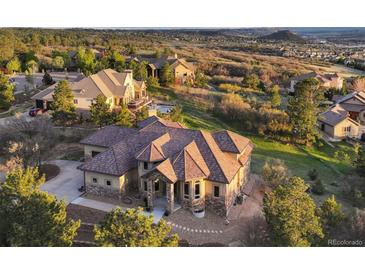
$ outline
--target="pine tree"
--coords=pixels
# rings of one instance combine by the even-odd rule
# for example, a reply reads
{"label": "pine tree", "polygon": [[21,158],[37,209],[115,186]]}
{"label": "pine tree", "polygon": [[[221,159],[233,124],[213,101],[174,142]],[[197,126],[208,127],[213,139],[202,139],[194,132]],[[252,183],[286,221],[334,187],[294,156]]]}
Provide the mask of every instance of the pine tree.
{"label": "pine tree", "polygon": [[66,79],[58,82],[53,95],[52,110],[53,108],[52,117],[53,121],[58,124],[68,124],[73,122],[76,118],[76,108],[73,101],[74,100],[74,96],[70,87]]}
{"label": "pine tree", "polygon": [[280,90],[278,86],[276,85],[273,85],[269,91],[269,96],[271,104],[274,107],[279,107],[281,105],[281,101]]}
{"label": "pine tree", "polygon": [[19,167],[7,174],[5,182],[0,187],[0,246],[71,246],[73,238],[76,236],[76,232],[80,225],[80,222],[70,221],[66,219],[66,206],[63,201],[59,202],[55,197],[39,190],[45,180],[44,176],[40,177],[37,168],[28,168],[24,170]]}
{"label": "pine tree", "polygon": [[174,81],[174,77],[173,72],[169,64],[167,63],[165,64],[164,64],[161,70],[160,82],[163,86],[167,86],[173,83]]}
{"label": "pine tree", "polygon": [[10,84],[9,81],[8,77],[4,76],[5,75],[0,74],[0,110],[8,110],[11,106],[15,99],[14,94],[14,85]]}
{"label": "pine tree", "polygon": [[126,106],[127,105],[122,105],[122,106],[119,112],[114,112],[114,120],[115,124],[120,126],[127,127],[132,127],[133,125],[133,118],[130,112]]}
{"label": "pine tree", "polygon": [[136,119],[137,121],[141,121],[147,119],[149,115],[148,108],[149,107],[145,106],[143,107],[138,111],[136,113]]}
{"label": "pine tree", "polygon": [[317,116],[319,111],[318,107],[319,99],[321,95],[321,91],[319,83],[317,79],[312,78],[297,83],[295,86],[295,94],[289,99],[288,112],[289,117],[293,130],[293,137],[296,142],[305,143],[308,147],[315,141],[318,136],[318,132],[316,128],[317,122]]}
{"label": "pine tree", "polygon": [[171,227],[162,219],[156,224],[153,223],[153,215],[148,216],[142,215],[142,208],[134,209],[128,209],[124,212],[119,208],[117,208],[106,215],[105,219],[101,222],[100,226],[95,226],[94,230],[95,234],[95,240],[98,246],[131,247],[174,247],[178,246],[178,238],[177,234],[171,234]]}
{"label": "pine tree", "polygon": [[365,150],[363,146],[362,146],[358,148],[358,151],[357,158],[354,164],[357,170],[357,171],[360,175],[365,177]]}
{"label": "pine tree", "polygon": [[98,95],[95,101],[91,104],[90,111],[91,119],[93,122],[101,127],[107,125],[109,125],[113,123],[113,119],[112,114],[110,108],[110,104],[107,103],[106,98],[102,95]]}
{"label": "pine tree", "polygon": [[55,83],[53,80],[52,76],[51,76],[46,70],[42,79],[42,83],[47,86],[51,85]]}
{"label": "pine tree", "polygon": [[289,183],[280,185],[276,189],[270,193],[267,193],[264,198],[264,209],[265,217],[270,229],[273,243],[278,246],[311,246],[324,236],[323,233],[319,218],[316,214],[316,206],[313,200],[305,191],[309,188],[302,179],[298,177],[292,177]]}

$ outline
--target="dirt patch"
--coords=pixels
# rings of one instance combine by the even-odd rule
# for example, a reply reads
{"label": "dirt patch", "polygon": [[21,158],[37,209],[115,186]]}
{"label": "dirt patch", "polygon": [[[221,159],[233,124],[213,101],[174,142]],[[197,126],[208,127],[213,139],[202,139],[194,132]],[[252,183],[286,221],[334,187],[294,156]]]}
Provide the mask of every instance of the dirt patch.
{"label": "dirt patch", "polygon": [[56,165],[50,164],[44,164],[39,167],[39,173],[41,174],[45,174],[46,180],[47,181],[51,180],[52,179],[57,176],[60,172],[60,168]]}

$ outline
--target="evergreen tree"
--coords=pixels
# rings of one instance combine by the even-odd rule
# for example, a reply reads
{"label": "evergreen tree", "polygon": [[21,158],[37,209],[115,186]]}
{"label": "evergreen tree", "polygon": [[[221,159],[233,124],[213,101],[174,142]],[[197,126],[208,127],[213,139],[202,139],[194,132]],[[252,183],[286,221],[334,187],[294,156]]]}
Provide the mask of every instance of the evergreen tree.
{"label": "evergreen tree", "polygon": [[289,99],[288,112],[289,117],[293,130],[293,136],[295,140],[299,142],[303,142],[309,146],[315,141],[318,136],[318,132],[316,128],[317,122],[317,116],[319,111],[318,106],[319,102],[318,102],[321,95],[321,90],[317,79],[312,78],[297,83],[295,86],[295,94]]}
{"label": "evergreen tree", "polygon": [[76,108],[74,104],[74,96],[70,87],[67,80],[62,80],[56,85],[53,97],[52,107],[53,111],[52,114],[52,118],[55,123],[62,124],[68,124],[73,122],[76,118]]}
{"label": "evergreen tree", "polygon": [[147,80],[147,64],[146,62],[142,62],[138,64],[134,72],[134,75],[135,79],[140,80]]}
{"label": "evergreen tree", "polygon": [[171,234],[171,227],[162,219],[156,224],[153,223],[153,216],[148,216],[142,215],[142,208],[134,209],[128,209],[124,212],[119,207],[106,215],[105,219],[101,222],[100,226],[95,226],[94,230],[95,234],[95,240],[98,246],[131,247],[178,247],[178,238],[177,234]]}
{"label": "evergreen tree", "polygon": [[195,73],[195,77],[194,82],[195,86],[199,87],[200,88],[204,88],[206,87],[208,83],[208,79],[207,78],[203,73],[202,71],[198,70]]}
{"label": "evergreen tree", "polygon": [[51,76],[46,70],[42,79],[42,83],[47,86],[51,85],[55,83],[53,80],[52,76]]}
{"label": "evergreen tree", "polygon": [[305,191],[309,188],[302,179],[298,177],[292,177],[289,183],[280,185],[273,191],[271,193],[267,193],[264,198],[264,209],[265,217],[270,229],[272,239],[275,245],[280,246],[310,246],[323,237],[323,233],[319,218],[316,214],[316,206],[313,200]]}
{"label": "evergreen tree", "polygon": [[119,112],[114,112],[114,120],[115,124],[120,126],[127,127],[132,127],[133,125],[133,118],[131,114],[126,105],[122,105],[122,106]]}
{"label": "evergreen tree", "polygon": [[141,121],[147,119],[149,116],[148,108],[149,107],[145,106],[140,109],[140,110],[136,112],[136,119],[137,121]]}
{"label": "evergreen tree", "polygon": [[4,76],[5,75],[0,74],[0,110],[8,110],[11,106],[15,99],[14,94],[14,85],[12,85],[9,81],[8,77]]}
{"label": "evergreen tree", "polygon": [[95,101],[91,104],[90,111],[91,119],[93,122],[101,127],[107,125],[111,124],[113,123],[113,119],[112,114],[110,108],[110,104],[107,103],[106,98],[102,95],[98,95]]}
{"label": "evergreen tree", "polygon": [[146,84],[148,89],[151,89],[153,87],[159,87],[159,84],[158,79],[152,76],[151,76],[147,78]]}
{"label": "evergreen tree", "polygon": [[334,195],[328,197],[322,204],[318,210],[318,215],[320,216],[322,225],[325,231],[329,231],[335,228],[341,224],[345,219],[345,215],[342,210],[342,205],[338,203],[337,202]]}
{"label": "evergreen tree", "polygon": [[360,175],[365,177],[365,150],[363,146],[362,146],[358,148],[358,152],[357,157],[355,163],[354,163],[357,170],[357,171]]}
{"label": "evergreen tree", "polygon": [[171,121],[176,122],[183,122],[182,109],[179,105],[178,105],[174,107],[170,113],[170,117]]}
{"label": "evergreen tree", "polygon": [[162,86],[167,86],[173,83],[174,81],[174,77],[173,72],[169,64],[167,63],[165,64],[164,64],[161,70],[160,82]]}
{"label": "evergreen tree", "polygon": [[279,107],[281,105],[281,101],[280,90],[278,85],[274,85],[270,88],[269,93],[269,98],[272,106],[275,107]]}
{"label": "evergreen tree", "polygon": [[17,168],[12,171],[8,174],[4,183],[0,185],[0,246],[71,246],[77,230],[80,225],[79,221],[76,222],[67,220],[66,215],[66,206],[63,201],[58,202],[55,197],[39,190],[45,180],[44,176],[40,177],[37,168],[29,168],[25,169]]}

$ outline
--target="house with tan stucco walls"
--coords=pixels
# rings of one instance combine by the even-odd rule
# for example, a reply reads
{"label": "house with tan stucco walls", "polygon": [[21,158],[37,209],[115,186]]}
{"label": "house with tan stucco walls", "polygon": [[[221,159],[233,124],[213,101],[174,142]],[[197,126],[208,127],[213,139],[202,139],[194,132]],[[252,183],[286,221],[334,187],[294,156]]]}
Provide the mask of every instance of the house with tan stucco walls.
{"label": "house with tan stucco walls", "polygon": [[326,112],[321,113],[318,117],[318,123],[319,127],[323,133],[327,135],[331,140],[341,140],[348,137],[353,138],[361,138],[361,136],[365,131],[365,93],[360,91],[360,92],[355,91],[345,96],[341,96],[335,100],[335,104],[329,108]]}
{"label": "house with tan stucco walls", "polygon": [[193,80],[195,76],[195,67],[193,63],[187,61],[183,58],[178,58],[177,54],[171,56],[165,56],[158,58],[137,57],[133,57],[127,58],[127,61],[142,62],[147,62],[147,73],[148,77],[153,77],[159,79],[161,75],[162,69],[165,64],[169,65],[173,73],[175,81],[175,84],[182,84],[189,80]]}
{"label": "house with tan stucco walls", "polygon": [[151,116],[147,119],[138,123],[137,128],[125,128],[117,126],[107,126],[81,141],[85,148],[85,162],[80,168],[84,173],[84,181],[86,193],[119,199],[131,193],[138,193],[144,201],[147,209],[152,211],[155,204],[164,204],[166,214],[170,214],[180,207],[188,209],[195,213],[203,212],[207,206],[221,216],[227,216],[233,205],[244,198],[247,185],[249,180],[251,156],[253,145],[249,139],[235,133],[225,130],[210,133],[205,131],[188,129],[176,122],[166,121],[155,116]]}
{"label": "house with tan stucco walls", "polygon": [[[85,112],[89,111],[91,105],[98,95],[104,96],[112,109],[120,108],[121,104],[126,104],[131,109],[137,109],[151,102],[148,97],[146,87],[144,81],[138,81],[134,79],[132,70],[126,70],[120,73],[112,69],[105,69],[95,74],[85,77],[78,81],[68,83],[69,84],[74,96],[74,103],[78,112]],[[34,95],[32,98],[35,102],[36,107],[44,109],[50,108],[53,98],[54,90],[57,84],[57,83]]]}

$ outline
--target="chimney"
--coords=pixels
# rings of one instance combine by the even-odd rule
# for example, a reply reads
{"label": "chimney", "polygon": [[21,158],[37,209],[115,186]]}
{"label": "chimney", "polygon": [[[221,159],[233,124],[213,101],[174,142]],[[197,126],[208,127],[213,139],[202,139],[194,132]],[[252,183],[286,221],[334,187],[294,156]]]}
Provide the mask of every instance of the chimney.
{"label": "chimney", "polygon": [[125,73],[129,75],[130,75],[131,79],[133,79],[133,70],[129,69],[125,69],[124,72]]}

